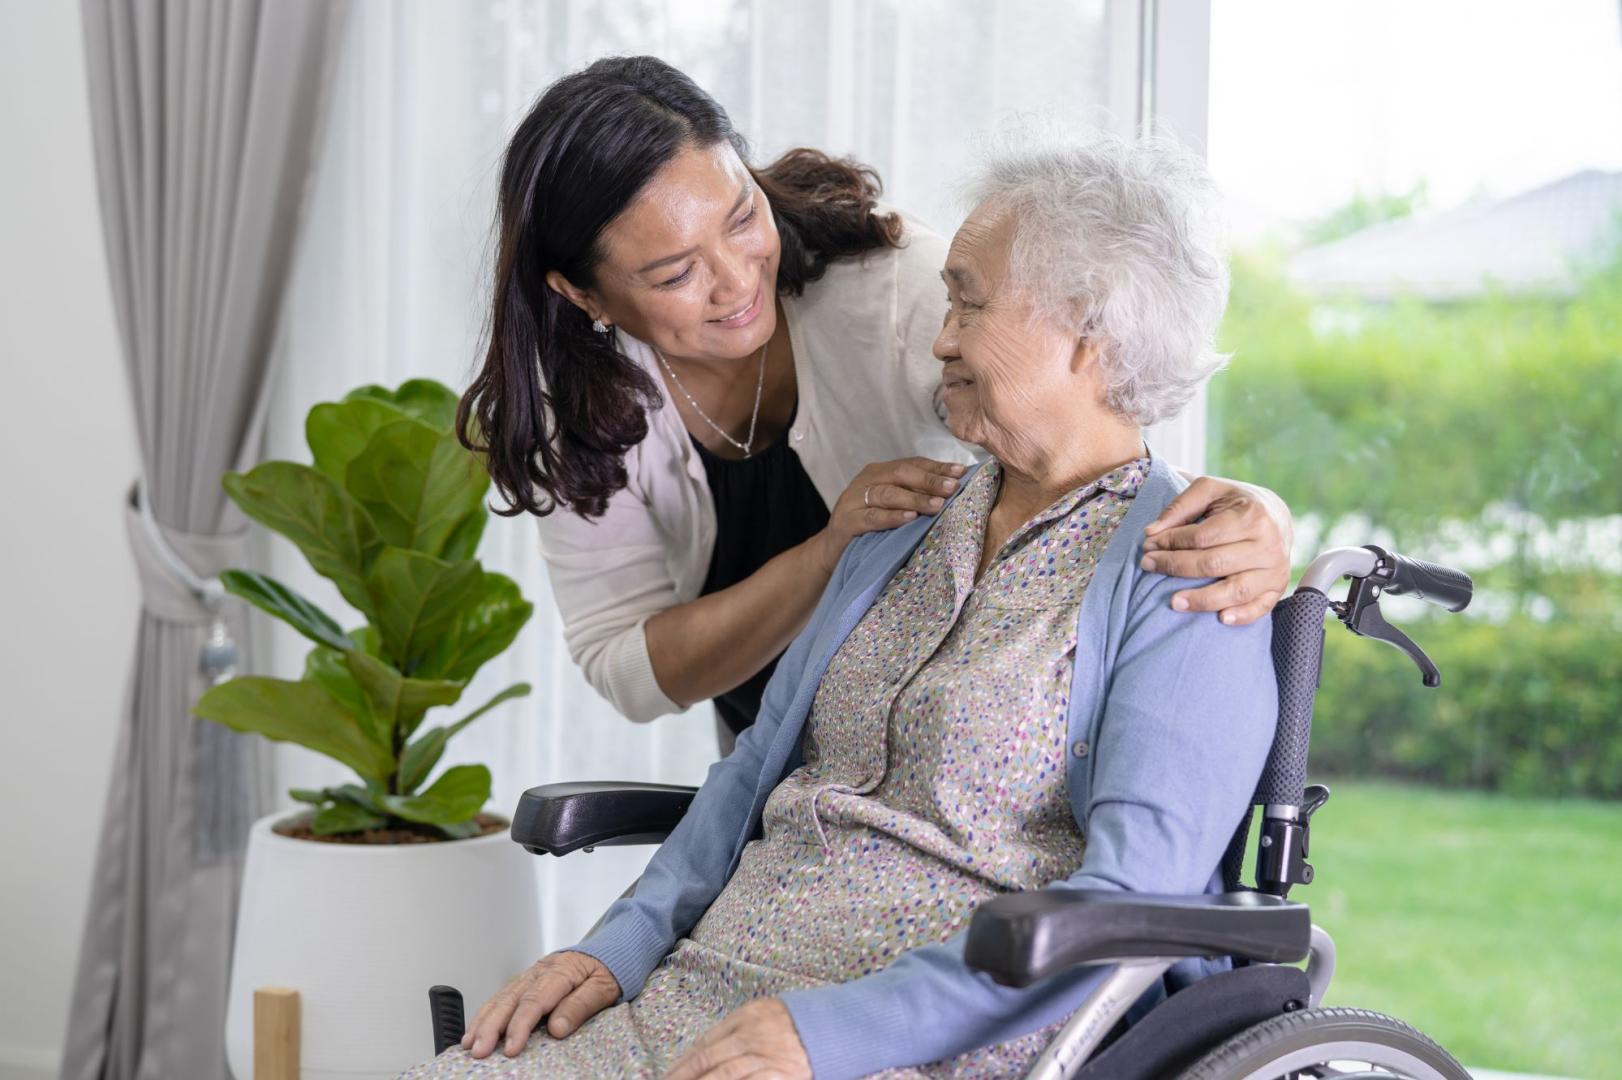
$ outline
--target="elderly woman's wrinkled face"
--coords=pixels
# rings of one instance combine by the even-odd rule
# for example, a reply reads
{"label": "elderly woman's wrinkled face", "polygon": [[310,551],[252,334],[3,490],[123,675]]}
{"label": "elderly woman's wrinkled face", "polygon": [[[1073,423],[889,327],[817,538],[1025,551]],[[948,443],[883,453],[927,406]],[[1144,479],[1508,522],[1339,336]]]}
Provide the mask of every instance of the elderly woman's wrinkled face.
{"label": "elderly woman's wrinkled face", "polygon": [[954,237],[944,271],[950,307],[934,345],[934,354],[945,364],[942,373],[948,428],[959,439],[982,446],[1005,464],[1023,469],[1039,466],[1059,440],[1074,437],[1077,418],[1095,392],[1092,374],[1097,351],[1070,331],[1046,321],[1033,319],[1031,306],[1007,280],[1013,229],[1011,216],[983,204],[970,215]]}

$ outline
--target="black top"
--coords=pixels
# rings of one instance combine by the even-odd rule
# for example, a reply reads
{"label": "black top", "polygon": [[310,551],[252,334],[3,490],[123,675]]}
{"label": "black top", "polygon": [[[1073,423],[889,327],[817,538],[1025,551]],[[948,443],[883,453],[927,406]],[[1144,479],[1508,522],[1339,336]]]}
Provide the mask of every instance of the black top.
{"label": "black top", "polygon": [[[717,515],[716,541],[708,573],[700,594],[707,595],[743,581],[775,556],[815,535],[829,522],[829,511],[796,454],[787,445],[787,427],[777,441],[749,458],[740,460],[721,458],[693,438],[704,465]],[[719,716],[735,734],[750,726],[756,719],[765,685],[775,669],[778,656],[745,683],[713,699]]]}

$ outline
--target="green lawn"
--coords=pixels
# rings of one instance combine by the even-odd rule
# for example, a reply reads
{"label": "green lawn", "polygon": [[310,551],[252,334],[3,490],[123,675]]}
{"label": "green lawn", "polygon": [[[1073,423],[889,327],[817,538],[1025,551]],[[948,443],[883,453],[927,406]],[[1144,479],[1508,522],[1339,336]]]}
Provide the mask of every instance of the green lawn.
{"label": "green lawn", "polygon": [[1293,893],[1313,907],[1314,917],[1336,940],[1340,960],[1326,1004],[1355,1005],[1393,1014],[1429,1033],[1467,1065],[1602,1080],[1622,1073],[1622,804],[1522,798],[1408,787],[1373,782],[1328,780],[1334,796],[1313,821],[1312,858],[1318,882]]}

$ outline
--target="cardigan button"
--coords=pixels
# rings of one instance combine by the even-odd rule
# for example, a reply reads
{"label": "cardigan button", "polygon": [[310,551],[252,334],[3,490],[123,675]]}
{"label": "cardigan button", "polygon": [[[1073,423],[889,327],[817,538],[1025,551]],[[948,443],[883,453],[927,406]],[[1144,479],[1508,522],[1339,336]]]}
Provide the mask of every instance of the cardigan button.
{"label": "cardigan button", "polygon": [[1089,744],[1084,740],[1078,740],[1072,744],[1071,749],[1074,756],[1079,759],[1086,757],[1090,750]]}

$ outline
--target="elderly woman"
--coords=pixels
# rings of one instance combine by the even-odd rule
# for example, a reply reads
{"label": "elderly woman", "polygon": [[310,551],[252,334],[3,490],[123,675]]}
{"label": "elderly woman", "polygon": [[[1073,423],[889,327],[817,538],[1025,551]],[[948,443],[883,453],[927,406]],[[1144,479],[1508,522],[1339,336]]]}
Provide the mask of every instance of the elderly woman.
{"label": "elderly woman", "polygon": [[1172,611],[1173,579],[1155,574],[1142,531],[1184,484],[1141,440],[1141,426],[1176,411],[1221,362],[1210,346],[1225,300],[1227,275],[1210,230],[1211,185],[1197,158],[1162,141],[1033,142],[993,155],[974,189],[978,203],[953,240],[943,274],[950,307],[935,343],[952,432],[991,454],[936,516],[857,539],[767,688],[759,718],[717,766],[637,887],[584,943],[541,960],[480,1010],[459,1047],[408,1076],[863,1076],[1018,1076],[1104,972],[1093,968],[1017,991],[964,967],[961,931],[977,905],[1005,890],[1084,887],[1187,894],[1220,889],[1219,860],[1255,785],[1270,742],[1276,708],[1267,619],[1240,629]]}
{"label": "elderly woman", "polygon": [[[480,454],[508,510],[534,514],[568,653],[592,686],[628,720],[645,723],[711,699],[722,756],[755,719],[776,660],[806,623],[851,538],[937,512],[978,457],[946,428],[938,370],[928,347],[940,321],[940,270],[947,242],[919,220],[879,205],[880,178],[867,166],[800,147],[756,168],[725,110],[688,76],[655,57],[605,57],[549,86],[514,130],[501,169],[488,350],[458,409],[458,435]],[[1173,600],[1242,625],[1266,613],[1289,582],[1288,511],[1274,494],[1201,476],[1148,527],[1167,574],[1198,577],[1219,566],[1224,580],[1176,594]]]}

